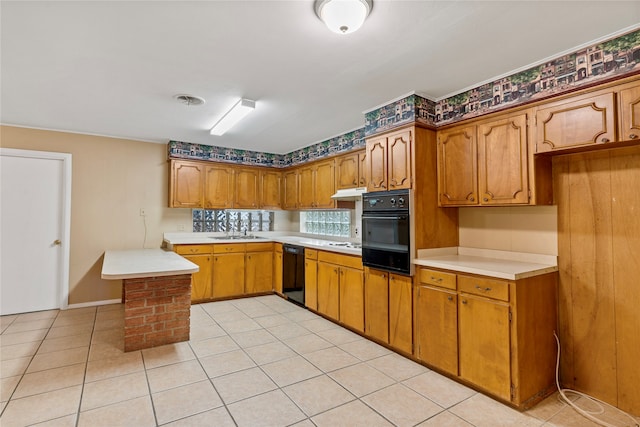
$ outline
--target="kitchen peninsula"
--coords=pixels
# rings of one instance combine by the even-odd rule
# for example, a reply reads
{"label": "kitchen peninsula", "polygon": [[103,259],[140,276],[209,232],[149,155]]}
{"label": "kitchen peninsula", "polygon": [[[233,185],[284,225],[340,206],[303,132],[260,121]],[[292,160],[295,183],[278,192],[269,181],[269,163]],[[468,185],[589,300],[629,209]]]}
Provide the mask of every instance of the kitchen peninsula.
{"label": "kitchen peninsula", "polygon": [[126,352],[189,340],[190,330],[191,275],[199,270],[198,266],[175,253],[158,249],[105,251],[101,277],[108,280],[122,279],[125,324],[124,351]]}

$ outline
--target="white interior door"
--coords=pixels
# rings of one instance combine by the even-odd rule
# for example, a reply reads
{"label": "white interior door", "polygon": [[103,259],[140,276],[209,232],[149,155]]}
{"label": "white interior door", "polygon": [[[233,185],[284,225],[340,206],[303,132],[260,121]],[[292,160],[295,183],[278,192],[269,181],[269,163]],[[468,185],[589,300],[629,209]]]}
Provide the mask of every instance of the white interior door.
{"label": "white interior door", "polygon": [[0,311],[2,315],[67,307],[68,281],[71,154],[5,149],[0,149]]}

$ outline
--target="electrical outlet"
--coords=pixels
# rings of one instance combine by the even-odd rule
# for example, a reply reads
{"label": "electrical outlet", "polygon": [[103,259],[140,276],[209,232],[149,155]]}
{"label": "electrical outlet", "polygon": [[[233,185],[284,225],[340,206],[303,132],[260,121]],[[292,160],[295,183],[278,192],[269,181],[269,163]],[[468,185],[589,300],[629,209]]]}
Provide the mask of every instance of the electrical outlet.
{"label": "electrical outlet", "polygon": [[140,216],[146,216],[146,212],[145,208],[140,208]]}

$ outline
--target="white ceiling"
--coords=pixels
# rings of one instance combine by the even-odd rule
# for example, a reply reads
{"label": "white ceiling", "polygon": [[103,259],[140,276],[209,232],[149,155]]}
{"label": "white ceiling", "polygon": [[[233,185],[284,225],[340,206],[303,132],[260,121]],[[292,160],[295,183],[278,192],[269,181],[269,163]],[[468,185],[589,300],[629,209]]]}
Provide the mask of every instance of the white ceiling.
{"label": "white ceiling", "polygon": [[[174,140],[283,154],[363,126],[363,112],[414,91],[434,100],[639,24],[640,1],[425,1],[375,0],[372,13],[358,32],[344,36],[332,33],[315,17],[312,0],[269,1],[1,1],[1,98],[0,121],[5,124],[103,135],[164,143]],[[223,136],[209,136],[209,129],[240,96],[257,101],[256,111]],[[204,106],[186,107],[171,97],[184,93],[206,98]]]}

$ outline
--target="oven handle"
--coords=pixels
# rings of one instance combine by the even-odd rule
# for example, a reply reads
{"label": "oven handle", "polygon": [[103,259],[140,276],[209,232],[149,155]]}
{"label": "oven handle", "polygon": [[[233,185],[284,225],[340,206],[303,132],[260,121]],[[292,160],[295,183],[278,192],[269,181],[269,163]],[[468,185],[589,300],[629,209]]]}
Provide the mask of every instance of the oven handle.
{"label": "oven handle", "polygon": [[371,219],[388,220],[407,219],[408,219],[408,215],[404,215],[384,216],[372,216],[364,215],[363,214],[362,219]]}

